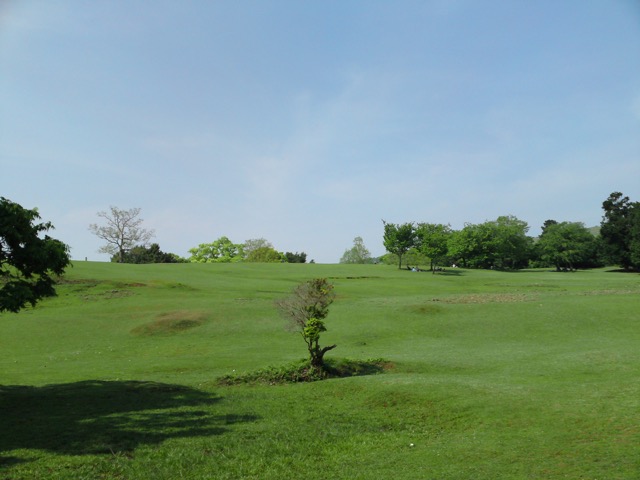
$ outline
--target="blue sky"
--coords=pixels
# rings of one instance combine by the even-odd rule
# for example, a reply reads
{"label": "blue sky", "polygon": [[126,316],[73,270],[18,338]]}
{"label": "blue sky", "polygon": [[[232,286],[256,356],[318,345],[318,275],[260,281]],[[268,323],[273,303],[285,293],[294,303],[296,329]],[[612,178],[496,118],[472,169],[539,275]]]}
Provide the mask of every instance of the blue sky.
{"label": "blue sky", "polygon": [[101,241],[87,230],[100,210],[137,207],[163,250],[186,256],[189,248],[227,235],[237,244],[253,238],[267,238],[280,251],[303,251],[318,262],[335,263],[358,235],[374,255],[382,254],[382,221],[448,223],[455,229],[510,214],[528,222],[533,236],[546,219],[600,224],[602,200],[617,190],[640,202],[640,3],[636,0],[565,0],[281,1],[3,0],[0,6],[0,194],[29,208],[38,207],[43,218],[57,226],[53,235],[71,246],[74,259],[109,260],[97,252]]}

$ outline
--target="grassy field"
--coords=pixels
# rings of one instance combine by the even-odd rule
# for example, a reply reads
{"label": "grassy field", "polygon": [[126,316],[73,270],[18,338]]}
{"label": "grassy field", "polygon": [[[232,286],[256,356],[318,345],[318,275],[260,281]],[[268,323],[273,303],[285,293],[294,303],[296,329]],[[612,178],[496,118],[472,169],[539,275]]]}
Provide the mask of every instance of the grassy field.
{"label": "grassy field", "polygon": [[[66,478],[201,479],[639,479],[640,471],[640,275],[598,270],[563,274],[543,270],[512,273],[457,269],[436,275],[404,271],[383,265],[245,264],[223,265],[126,265],[77,261],[58,288],[59,296],[42,302],[37,308],[0,316],[0,479]],[[272,303],[301,281],[315,277],[327,277],[334,283],[337,295],[321,342],[339,344],[328,356],[355,359],[386,358],[394,367],[384,373],[303,384],[218,386],[217,377],[290,363],[306,356],[303,339],[286,330]]]}

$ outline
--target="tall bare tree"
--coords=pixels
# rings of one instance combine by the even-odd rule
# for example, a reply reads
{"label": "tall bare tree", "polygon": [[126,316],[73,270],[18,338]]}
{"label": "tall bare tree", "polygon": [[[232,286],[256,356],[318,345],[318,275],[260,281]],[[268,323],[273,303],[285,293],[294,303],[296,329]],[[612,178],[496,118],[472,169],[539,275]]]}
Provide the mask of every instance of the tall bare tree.
{"label": "tall bare tree", "polygon": [[88,229],[97,236],[106,242],[98,251],[112,255],[118,254],[118,261],[122,264],[125,253],[136,245],[146,245],[150,239],[154,237],[154,231],[146,229],[142,227],[143,219],[139,218],[141,208],[134,208],[127,210],[122,210],[111,205],[109,212],[101,211],[96,214],[106,221],[106,225],[91,224]]}

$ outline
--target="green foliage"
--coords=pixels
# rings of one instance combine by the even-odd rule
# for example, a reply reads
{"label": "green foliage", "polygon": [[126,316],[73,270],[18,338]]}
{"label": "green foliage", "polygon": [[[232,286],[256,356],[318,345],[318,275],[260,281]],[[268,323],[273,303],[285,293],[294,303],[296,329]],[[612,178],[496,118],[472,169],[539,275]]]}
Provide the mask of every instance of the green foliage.
{"label": "green foliage", "polygon": [[324,320],[328,314],[329,308],[335,297],[332,284],[322,277],[299,284],[288,297],[279,300],[275,303],[283,317],[289,321],[294,331],[299,332],[307,345],[311,366],[322,370],[324,366],[323,356],[326,352],[333,349],[336,345],[321,348],[319,344],[320,334],[326,331]]}
{"label": "green foliage", "polygon": [[192,263],[229,263],[242,261],[243,257],[243,244],[234,244],[227,236],[223,236],[213,242],[200,244],[196,247],[189,249],[190,256],[187,260]]}
{"label": "green foliage", "polygon": [[271,247],[267,246],[263,246],[251,250],[246,256],[245,259],[246,262],[269,263],[280,263],[285,261],[285,255]]}
{"label": "green foliage", "polygon": [[556,222],[552,224],[546,224],[536,246],[540,253],[541,260],[551,265],[555,266],[557,270],[573,270],[577,268],[581,268],[585,265],[590,266],[595,252],[597,248],[597,240],[582,223],[576,222],[564,222],[558,223]]}
{"label": "green foliage", "polygon": [[330,359],[326,360],[324,369],[314,368],[308,358],[281,366],[273,366],[246,373],[234,373],[225,375],[218,378],[217,383],[222,386],[253,384],[278,385],[288,383],[313,382],[330,378],[343,378],[356,376],[380,374],[391,368],[392,363],[384,359],[379,358],[364,360],[340,359]]}
{"label": "green foliage", "polygon": [[523,221],[512,215],[498,217],[494,222],[487,222],[493,230],[493,234],[494,238],[493,243],[496,259],[494,267],[504,269],[517,269],[527,267],[533,245],[533,240],[526,235],[529,229],[527,222]]}
{"label": "green foliage", "polygon": [[119,254],[113,255],[110,262],[116,262],[138,264],[163,263],[182,263],[187,261],[172,253],[166,253],[161,250],[159,244],[153,243],[148,247],[141,245],[136,246],[125,252],[121,259]]}
{"label": "green foliage", "polygon": [[397,256],[398,258],[398,268],[402,268],[402,259],[403,255],[416,245],[416,235],[414,223],[395,224],[387,223],[383,220],[384,229],[383,244],[388,252]]}
{"label": "green foliage", "polygon": [[630,240],[629,244],[630,252],[630,263],[632,267],[639,271],[640,271],[640,203],[636,202],[632,208],[630,214]]}
{"label": "green foliage", "polygon": [[277,367],[271,366],[251,372],[238,374],[234,373],[222,376],[216,381],[220,385],[261,384],[273,385],[287,383],[312,382],[327,378],[327,373],[322,369],[313,368],[308,358],[300,361],[291,363]]}
{"label": "green foliage", "polygon": [[290,252],[286,252],[285,254],[285,258],[287,263],[306,263],[307,254],[304,252],[298,252],[294,253]]}
{"label": "green foliage", "polygon": [[462,230],[450,234],[447,244],[449,257],[454,261],[466,267],[479,268],[516,269],[527,266],[533,246],[533,240],[527,236],[528,226],[526,222],[520,220],[513,216],[500,216],[494,221],[488,221],[481,224],[466,224]]}
{"label": "green foliage", "polygon": [[349,264],[363,264],[372,263],[371,255],[369,251],[365,246],[362,238],[357,236],[354,240],[354,244],[352,248],[346,250],[340,260],[340,263]]}
{"label": "green foliage", "polygon": [[419,249],[426,257],[430,259],[430,266],[432,271],[435,266],[443,264],[447,258],[448,252],[448,242],[452,232],[450,225],[437,224],[421,223],[416,227],[417,242]]}
{"label": "green foliage", "polygon": [[54,227],[50,222],[36,223],[40,218],[37,209],[25,209],[20,205],[0,196],[0,311],[18,312],[28,304],[35,306],[38,301],[44,297],[55,295],[53,275],[62,275],[70,262],[68,246],[60,241],[43,234]]}
{"label": "green foliage", "polygon": [[608,261],[627,269],[634,268],[640,270],[639,252],[640,238],[640,214],[636,213],[640,210],[640,202],[631,202],[628,197],[619,192],[613,192],[603,203],[604,214],[602,219],[600,233],[604,247],[604,253]]}

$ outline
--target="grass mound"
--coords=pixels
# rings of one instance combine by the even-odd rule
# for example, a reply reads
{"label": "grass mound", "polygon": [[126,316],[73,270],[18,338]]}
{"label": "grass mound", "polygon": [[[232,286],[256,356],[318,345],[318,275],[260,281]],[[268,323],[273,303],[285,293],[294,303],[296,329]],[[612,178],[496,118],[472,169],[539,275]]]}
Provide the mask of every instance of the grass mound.
{"label": "grass mound", "polygon": [[169,312],[158,315],[154,321],[138,326],[131,330],[131,334],[139,336],[162,335],[169,335],[179,333],[186,330],[197,327],[203,324],[206,316],[204,312],[181,310],[182,311]]}
{"label": "grass mound", "polygon": [[217,383],[222,386],[246,384],[263,384],[274,385],[288,383],[313,382],[330,378],[341,378],[355,376],[380,374],[392,368],[393,364],[385,359],[354,360],[348,359],[327,360],[324,369],[312,368],[308,359],[298,361],[281,366],[271,366],[248,373],[238,374],[229,374],[218,378]]}

